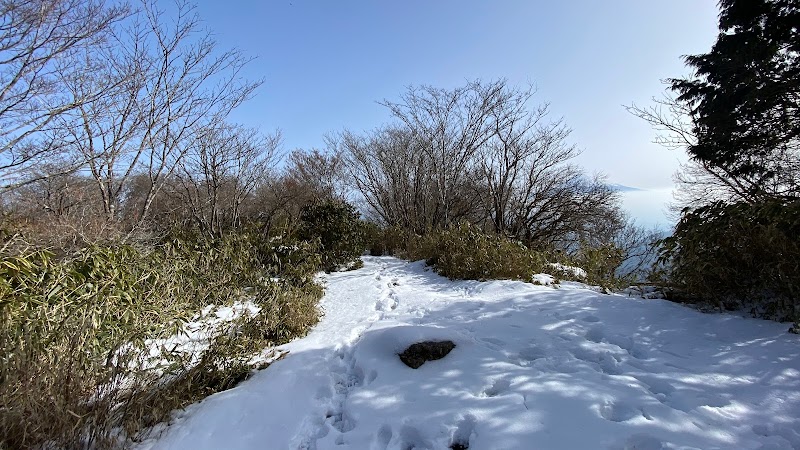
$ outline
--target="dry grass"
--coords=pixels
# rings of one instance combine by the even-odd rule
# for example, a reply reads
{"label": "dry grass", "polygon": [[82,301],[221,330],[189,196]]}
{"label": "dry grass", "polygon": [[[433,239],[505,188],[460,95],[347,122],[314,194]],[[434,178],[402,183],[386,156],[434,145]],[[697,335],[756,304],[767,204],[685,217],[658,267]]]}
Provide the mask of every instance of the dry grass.
{"label": "dry grass", "polygon": [[[311,281],[311,272],[318,260],[301,245],[287,246],[278,242],[267,244],[252,236],[233,235],[217,241],[176,238],[146,252],[126,246],[91,246],[65,259],[56,259],[52,253],[24,245],[19,238],[7,239],[0,255],[0,343],[3,349],[0,370],[0,448],[34,448],[45,443],[64,449],[119,448],[148,428],[169,418],[170,412],[209,395],[236,385],[254,369],[253,356],[270,346],[303,335],[318,319],[317,303],[323,290]],[[189,318],[208,304],[227,304],[248,294],[261,310],[254,316],[244,316],[217,331],[199,361],[177,352],[166,352],[158,365],[144,360],[148,339],[163,339],[175,334]]]}

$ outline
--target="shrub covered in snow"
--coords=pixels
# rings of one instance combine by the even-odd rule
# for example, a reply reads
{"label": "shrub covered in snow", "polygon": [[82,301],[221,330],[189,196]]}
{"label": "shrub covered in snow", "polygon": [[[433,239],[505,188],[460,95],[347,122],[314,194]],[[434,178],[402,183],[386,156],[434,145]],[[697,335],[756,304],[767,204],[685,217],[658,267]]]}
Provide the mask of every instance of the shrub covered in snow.
{"label": "shrub covered in snow", "polygon": [[587,278],[587,272],[583,269],[579,267],[572,266],[566,265],[559,263],[547,263],[548,271],[552,274],[558,276],[560,278],[573,279],[579,281],[585,281]]}

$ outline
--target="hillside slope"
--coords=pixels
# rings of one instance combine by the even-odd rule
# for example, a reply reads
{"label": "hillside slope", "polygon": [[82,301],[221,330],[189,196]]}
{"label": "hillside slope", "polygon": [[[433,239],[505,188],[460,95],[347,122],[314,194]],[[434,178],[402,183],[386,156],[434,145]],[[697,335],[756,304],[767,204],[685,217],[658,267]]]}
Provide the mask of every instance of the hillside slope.
{"label": "hillside slope", "polygon": [[[727,315],[707,315],[668,302],[599,294],[581,285],[566,283],[558,288],[507,281],[480,282],[450,281],[426,270],[423,265],[385,257],[366,257],[364,269],[327,276],[323,320],[307,337],[284,346],[291,354],[234,389],[213,396],[183,412],[160,438],[140,444],[140,450],[215,449],[595,449],[800,449],[800,337],[786,333],[787,325]],[[451,339],[457,346],[447,357],[412,370],[395,356],[408,345],[422,339]]]}

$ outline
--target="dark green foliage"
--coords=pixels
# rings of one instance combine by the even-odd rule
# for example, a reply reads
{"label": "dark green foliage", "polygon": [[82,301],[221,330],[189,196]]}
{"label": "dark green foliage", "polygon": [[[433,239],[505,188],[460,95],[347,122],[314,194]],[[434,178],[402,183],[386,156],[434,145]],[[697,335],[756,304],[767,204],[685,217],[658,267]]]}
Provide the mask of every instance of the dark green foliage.
{"label": "dark green foliage", "polygon": [[364,241],[366,244],[367,250],[371,256],[378,256],[391,254],[390,250],[386,248],[386,240],[384,234],[384,229],[380,227],[376,224],[371,222],[365,222],[363,227],[364,235]]}
{"label": "dark green foliage", "polygon": [[311,242],[318,242],[321,259],[321,267],[328,272],[336,270],[353,263],[360,257],[366,247],[364,226],[355,207],[345,202],[335,201],[328,201],[305,206],[300,213],[300,226],[297,234],[299,239]]}
{"label": "dark green foliage", "polygon": [[720,33],[710,53],[686,57],[687,64],[695,70],[695,78],[670,80],[673,89],[680,94],[678,100],[690,106],[693,112],[693,131],[698,141],[687,149],[693,158],[745,181],[742,194],[749,199],[761,199],[765,193],[795,196],[800,194],[795,168],[785,167],[786,157],[797,161],[797,148],[800,135],[800,25],[800,3],[796,0],[720,0]]}
{"label": "dark green foliage", "polygon": [[799,320],[798,297],[800,293],[800,249],[797,244],[800,232],[800,101],[800,3],[796,0],[720,0],[719,36],[709,53],[687,57],[686,62],[695,71],[692,78],[670,80],[672,89],[678,93],[677,108],[686,111],[691,121],[694,141],[686,148],[701,172],[700,185],[722,187],[705,193],[727,201],[684,210],[673,236],[664,240],[660,264],[651,275],[653,279],[674,285],[676,300],[712,305],[728,309],[749,309],[754,315],[781,320]]}
{"label": "dark green foliage", "polygon": [[800,200],[786,204],[776,201],[754,205],[743,203],[732,204],[716,203],[683,214],[673,236],[663,241],[662,261],[668,262],[672,280],[684,294],[684,301],[709,302],[727,309],[749,309],[754,315],[781,320],[800,320],[800,229]]}
{"label": "dark green foliage", "polygon": [[365,241],[367,244],[367,249],[372,256],[391,255],[396,255],[406,252],[408,245],[408,238],[414,234],[403,230],[397,227],[381,227],[372,223],[365,223]]}

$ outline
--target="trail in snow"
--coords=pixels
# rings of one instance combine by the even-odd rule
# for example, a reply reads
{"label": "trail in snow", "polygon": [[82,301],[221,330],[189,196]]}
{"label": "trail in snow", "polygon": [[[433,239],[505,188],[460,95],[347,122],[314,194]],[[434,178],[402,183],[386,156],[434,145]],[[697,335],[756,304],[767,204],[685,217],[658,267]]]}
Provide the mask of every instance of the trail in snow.
{"label": "trail in snow", "polygon": [[[385,257],[366,257],[363,270],[328,275],[322,306],[326,315],[307,337],[283,346],[291,354],[234,389],[213,396],[183,412],[160,438],[140,444],[140,450],[197,449],[352,449],[390,450],[467,448],[474,449],[800,449],[800,338],[786,333],[787,325],[727,315],[707,315],[668,302],[599,294],[578,284],[565,283],[559,289],[511,281],[453,282],[427,271],[423,265]],[[402,364],[396,355],[413,342],[426,339],[451,339],[458,346],[446,357],[413,370]]]}

